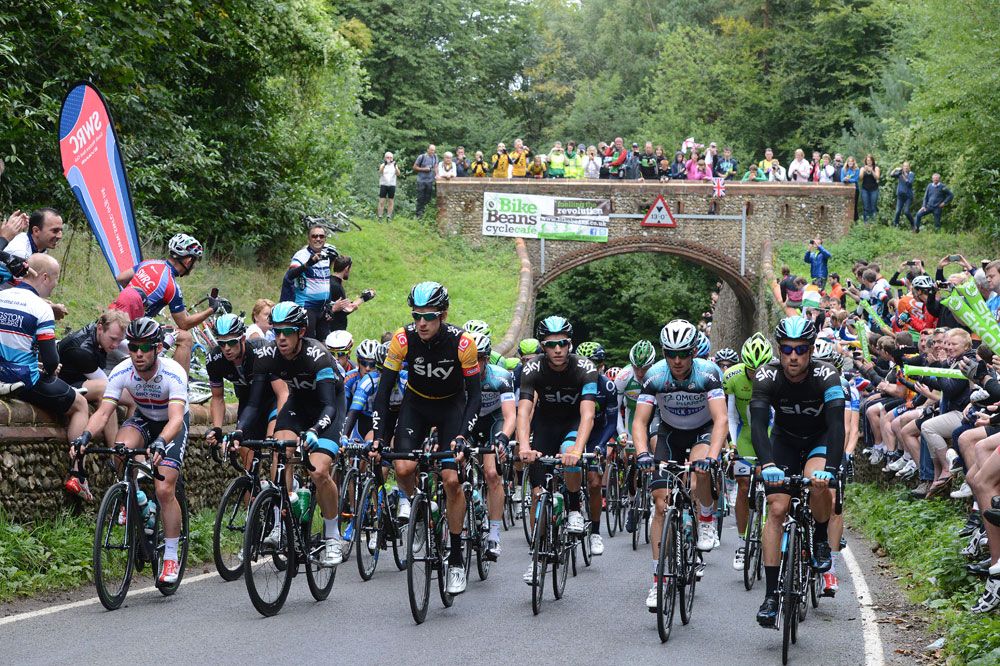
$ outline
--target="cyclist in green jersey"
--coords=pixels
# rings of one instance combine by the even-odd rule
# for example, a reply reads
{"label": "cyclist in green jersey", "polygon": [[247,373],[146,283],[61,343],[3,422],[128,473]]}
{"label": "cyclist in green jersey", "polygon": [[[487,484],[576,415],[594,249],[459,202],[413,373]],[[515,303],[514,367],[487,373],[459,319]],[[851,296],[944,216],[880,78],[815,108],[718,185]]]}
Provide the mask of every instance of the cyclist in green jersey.
{"label": "cyclist in green jersey", "polygon": [[748,463],[747,458],[756,456],[751,440],[751,431],[749,425],[749,404],[752,393],[752,376],[758,369],[771,361],[773,357],[773,349],[765,337],[759,331],[746,341],[741,350],[742,362],[730,367],[725,373],[723,380],[723,389],[728,397],[730,440],[734,443],[739,457],[734,469],[738,489],[735,509],[739,540],[733,562],[733,568],[739,571],[743,571],[745,554],[745,535],[748,519],[748,491],[752,466]]}
{"label": "cyclist in green jersey", "polygon": [[[471,334],[480,334],[492,340],[492,333],[489,325],[486,321],[473,319],[465,322],[462,328]],[[511,371],[519,364],[519,360],[514,358],[506,358],[495,350],[491,352],[488,360],[489,364],[498,366],[506,370]]]}

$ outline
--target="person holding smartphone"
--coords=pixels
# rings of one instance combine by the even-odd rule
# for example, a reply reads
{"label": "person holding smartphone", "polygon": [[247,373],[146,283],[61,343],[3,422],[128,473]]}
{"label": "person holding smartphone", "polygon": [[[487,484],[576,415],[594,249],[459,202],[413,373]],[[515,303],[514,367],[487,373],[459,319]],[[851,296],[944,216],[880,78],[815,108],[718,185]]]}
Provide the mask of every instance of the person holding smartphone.
{"label": "person holding smartphone", "polygon": [[381,222],[384,209],[386,212],[386,222],[391,221],[394,209],[394,198],[396,189],[397,179],[401,172],[392,152],[386,151],[383,162],[379,165],[379,197],[377,209],[377,221]]}

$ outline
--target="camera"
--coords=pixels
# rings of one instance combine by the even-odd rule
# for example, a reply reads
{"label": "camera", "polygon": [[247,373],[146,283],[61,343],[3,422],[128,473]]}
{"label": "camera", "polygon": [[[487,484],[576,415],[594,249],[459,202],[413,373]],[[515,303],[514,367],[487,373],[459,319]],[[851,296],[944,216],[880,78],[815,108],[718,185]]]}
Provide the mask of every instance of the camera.
{"label": "camera", "polygon": [[371,300],[375,297],[375,292],[371,289],[366,289],[361,292],[361,297],[363,302],[367,302]]}

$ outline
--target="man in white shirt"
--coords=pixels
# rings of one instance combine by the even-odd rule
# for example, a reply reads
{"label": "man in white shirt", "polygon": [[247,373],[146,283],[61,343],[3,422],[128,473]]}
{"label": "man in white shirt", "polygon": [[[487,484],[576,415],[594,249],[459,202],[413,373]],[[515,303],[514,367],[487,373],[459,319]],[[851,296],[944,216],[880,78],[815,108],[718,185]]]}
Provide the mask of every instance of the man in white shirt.
{"label": "man in white shirt", "polygon": [[391,151],[386,151],[383,162],[379,167],[379,197],[377,209],[377,221],[382,222],[383,211],[386,207],[387,202],[387,211],[386,222],[391,221],[394,209],[394,198],[397,182],[397,178],[400,174],[400,170]]}
{"label": "man in white shirt", "polygon": [[797,149],[795,152],[795,159],[791,162],[787,172],[789,180],[795,182],[808,183],[812,168],[811,164],[805,159],[803,150]]}

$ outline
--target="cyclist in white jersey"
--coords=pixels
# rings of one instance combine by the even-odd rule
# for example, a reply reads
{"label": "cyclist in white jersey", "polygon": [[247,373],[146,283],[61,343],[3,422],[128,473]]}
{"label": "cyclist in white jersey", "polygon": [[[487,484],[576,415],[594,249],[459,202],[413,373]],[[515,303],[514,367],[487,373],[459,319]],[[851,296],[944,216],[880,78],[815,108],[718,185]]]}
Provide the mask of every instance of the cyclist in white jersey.
{"label": "cyclist in white jersey", "polygon": [[177,550],[181,529],[181,510],[175,494],[187,441],[189,426],[189,413],[187,375],[180,364],[171,359],[159,357],[162,347],[162,330],[155,320],[143,317],[131,321],[125,334],[130,356],[114,368],[109,378],[101,405],[90,418],[86,430],[73,443],[70,454],[86,447],[94,432],[101,432],[116,408],[123,392],[128,392],[136,404],[136,413],[122,424],[117,439],[130,448],[149,447],[153,462],[164,479],[155,481],[155,488],[164,526],[165,546],[160,582],[170,584],[177,581],[179,573]]}

